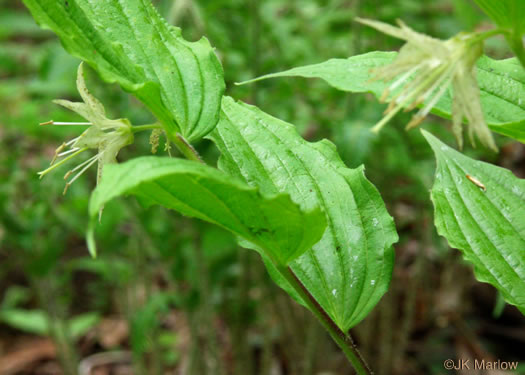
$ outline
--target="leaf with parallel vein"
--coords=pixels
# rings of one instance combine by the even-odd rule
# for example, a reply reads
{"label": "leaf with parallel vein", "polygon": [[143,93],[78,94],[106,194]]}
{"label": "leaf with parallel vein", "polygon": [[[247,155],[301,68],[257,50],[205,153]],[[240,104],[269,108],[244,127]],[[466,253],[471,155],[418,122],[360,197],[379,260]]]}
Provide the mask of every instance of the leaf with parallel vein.
{"label": "leaf with parallel vein", "polygon": [[285,194],[262,194],[256,189],[216,169],[197,162],[175,158],[149,157],[136,158],[121,164],[107,165],[104,170],[104,177],[91,196],[89,210],[92,221],[88,241],[93,254],[94,248],[93,231],[99,211],[108,201],[123,195],[135,195],[148,204],[158,204],[191,217],[195,217],[220,226],[243,238],[245,246],[259,251],[278,265],[285,265],[302,254],[320,239],[326,227],[326,221],[319,207],[311,206],[307,209],[301,209]]}
{"label": "leaf with parallel vein", "polygon": [[[525,70],[515,58],[503,60],[495,60],[483,55],[476,64],[478,85],[480,89],[480,98],[485,119],[491,130],[515,139],[525,144]],[[333,59],[317,64],[294,68],[286,71],[266,75],[252,81],[278,77],[293,77],[320,78],[339,90],[351,92],[370,92],[379,98],[390,82],[372,81],[373,74],[372,69],[386,65],[392,62],[397,55],[397,52],[383,52],[377,51],[342,59]],[[447,118],[451,118],[452,99],[451,90],[448,90],[435,105],[432,112],[437,115]]]}
{"label": "leaf with parallel vein", "polygon": [[64,47],[71,54],[87,62],[108,82],[117,82],[127,91],[137,96],[163,124],[169,133],[180,132],[189,142],[200,139],[214,128],[218,120],[224,85],[222,68],[208,41],[204,38],[196,42],[188,42],[182,38],[180,29],[168,25],[159,15],[149,0],[110,0],[106,1],[84,0],[24,0],[36,21],[43,27],[52,30],[59,36]]}
{"label": "leaf with parallel vein", "polygon": [[437,161],[436,177],[431,195],[435,210],[435,224],[439,233],[446,238],[451,246],[462,251],[465,259],[473,264],[477,279],[491,284],[499,290],[507,302],[516,306],[525,314],[525,180],[515,177],[509,170],[469,158],[444,144],[429,133],[422,132],[434,151]]}
{"label": "leaf with parallel vein", "polygon": [[[315,143],[309,143],[300,137],[294,126],[271,116],[252,106],[236,102],[226,96],[223,101],[221,119],[217,127],[210,135],[220,150],[219,168],[257,188],[266,194],[286,193],[305,210],[320,206],[324,210],[328,226],[321,240],[308,251],[290,264],[296,276],[331,318],[344,331],[355,325],[372,309],[388,288],[391,277],[394,256],[392,245],[398,239],[393,222],[378,192],[370,182],[365,178],[363,168],[348,169],[338,156],[334,145],[326,140]],[[300,300],[283,278],[266,262],[272,276],[288,293]]]}

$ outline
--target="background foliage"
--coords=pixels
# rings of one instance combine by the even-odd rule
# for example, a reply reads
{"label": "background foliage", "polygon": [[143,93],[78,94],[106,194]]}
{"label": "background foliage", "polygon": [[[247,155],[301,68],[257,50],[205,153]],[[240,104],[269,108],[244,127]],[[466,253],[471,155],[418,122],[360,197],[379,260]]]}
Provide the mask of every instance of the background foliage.
{"label": "background foliage", "polygon": [[[159,374],[170,368],[182,374],[280,374],[351,373],[346,361],[311,316],[272,284],[256,253],[239,250],[233,237],[215,226],[187,219],[158,207],[142,210],[132,198],[108,203],[98,233],[99,257],[95,260],[88,255],[84,239],[89,195],[96,177],[94,173],[76,182],[65,197],[61,195],[63,183],[57,175],[38,180],[35,172],[44,168],[62,139],[74,135],[66,127],[43,128],[36,125],[45,120],[70,121],[81,120],[50,101],[56,98],[77,99],[74,77],[79,61],[65,52],[54,35],[38,28],[25,8],[17,3],[0,0],[0,322],[0,373],[76,374],[79,362],[93,354],[117,349],[131,352],[122,368],[132,366],[136,374]],[[307,140],[332,139],[347,166],[354,168],[365,163],[367,176],[382,194],[400,234],[391,289],[372,313],[352,331],[361,349],[379,374],[442,374],[442,360],[450,358],[524,359],[525,320],[514,307],[503,307],[493,287],[476,282],[471,270],[435,231],[429,193],[435,169],[434,154],[419,131],[404,132],[409,115],[399,116],[377,136],[368,131],[380,119],[383,108],[372,96],[338,92],[320,80],[278,79],[240,87],[233,84],[259,75],[376,50],[397,50],[401,43],[351,21],[357,15],[392,23],[398,17],[418,30],[444,39],[462,30],[483,30],[490,22],[470,0],[441,0],[429,4],[421,1],[285,0],[165,0],[154,2],[170,23],[180,26],[186,39],[194,41],[206,34],[225,68],[227,92],[293,124]],[[144,107],[114,85],[103,84],[91,70],[86,76],[94,94],[102,100],[112,118],[127,117],[136,125],[152,121]],[[499,137],[500,154],[467,148],[467,155],[509,168],[523,179],[524,146]],[[150,154],[147,134],[138,134],[136,144],[123,150],[118,159],[125,160],[131,155]],[[423,125],[451,145],[452,137],[445,128],[446,121],[432,117]],[[510,56],[502,39],[491,39],[485,54],[498,59]],[[15,369],[14,355],[30,348],[40,348],[39,355]],[[204,158],[214,164],[219,154],[207,139],[197,145]],[[59,353],[44,351],[48,336]]]}

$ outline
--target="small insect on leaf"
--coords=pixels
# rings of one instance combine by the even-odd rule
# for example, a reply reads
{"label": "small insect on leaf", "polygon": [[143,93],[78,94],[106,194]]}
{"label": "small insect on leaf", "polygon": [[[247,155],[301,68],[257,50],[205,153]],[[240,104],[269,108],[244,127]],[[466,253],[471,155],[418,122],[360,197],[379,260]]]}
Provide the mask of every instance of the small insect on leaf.
{"label": "small insect on leaf", "polygon": [[469,180],[484,191],[486,191],[486,187],[476,178],[472,176],[467,174],[466,177]]}

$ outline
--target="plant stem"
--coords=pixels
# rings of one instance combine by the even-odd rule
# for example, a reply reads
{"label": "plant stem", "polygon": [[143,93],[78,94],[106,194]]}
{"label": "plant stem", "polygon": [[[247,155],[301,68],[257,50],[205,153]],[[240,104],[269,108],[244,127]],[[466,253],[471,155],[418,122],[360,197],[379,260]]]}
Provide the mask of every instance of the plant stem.
{"label": "plant stem", "polygon": [[419,236],[421,241],[421,247],[416,254],[412,269],[412,277],[408,285],[405,289],[403,312],[403,318],[400,326],[401,328],[397,338],[393,356],[394,360],[393,368],[401,370],[404,366],[405,352],[407,348],[414,324],[418,291],[425,282],[425,269],[427,257],[426,253],[426,249],[432,245],[432,218],[427,215],[423,215],[421,222]]}
{"label": "plant stem", "polygon": [[163,129],[160,123],[154,123],[152,124],[142,125],[132,126],[131,129],[133,133],[149,130],[159,129]]}
{"label": "plant stem", "polygon": [[[143,279],[144,274],[142,272],[138,272],[136,277],[132,279],[131,283],[125,286],[126,289],[122,296],[123,298],[126,319],[129,327],[133,327],[134,325],[135,312],[137,311],[142,307],[139,301],[138,291],[142,291]],[[129,241],[126,247],[127,254],[130,258],[135,271],[139,270],[145,264],[145,260],[142,258],[140,249],[136,243],[136,241]],[[142,353],[132,346],[132,358],[133,372],[138,375],[145,375],[148,373],[144,354]]]}
{"label": "plant stem", "polygon": [[203,355],[204,351],[204,346],[202,342],[202,336],[199,331],[200,331],[200,314],[194,311],[189,318],[189,324],[191,339],[192,337],[191,343],[189,365],[189,374],[205,375],[207,374],[206,369],[206,359]]}
{"label": "plant stem", "polygon": [[[218,339],[214,325],[214,309],[210,289],[210,281],[208,276],[209,272],[208,267],[207,260],[203,251],[200,237],[197,234],[194,239],[194,257],[195,265],[200,276],[197,280],[201,312],[200,310],[199,329],[198,336],[202,337],[203,347],[203,352],[199,353],[202,361],[206,362],[205,367],[208,373],[220,375],[224,374],[220,357]],[[203,326],[207,326],[207,331],[205,330]]]}
{"label": "plant stem", "polygon": [[304,375],[314,375],[317,350],[319,339],[320,333],[319,324],[315,320],[308,316],[307,324],[308,324],[306,335],[306,342],[304,351],[303,362],[303,366],[302,370]]}
{"label": "plant stem", "polygon": [[58,305],[56,285],[54,283],[52,278],[47,277],[39,278],[32,276],[30,281],[37,295],[39,302],[44,308],[46,312],[46,318],[50,335],[57,348],[57,355],[63,371],[64,375],[77,375],[78,358],[74,342],[70,334],[67,319],[67,314],[65,310]]}
{"label": "plant stem", "polygon": [[[260,63],[259,59],[260,55],[260,47],[261,25],[259,4],[259,0],[251,0],[250,4],[251,22],[251,57],[250,55],[252,75],[257,78],[260,74]],[[257,105],[258,101],[258,86],[255,82],[251,87],[251,99],[254,105]]]}
{"label": "plant stem", "polygon": [[354,343],[352,338],[349,333],[343,332],[327,314],[293,272],[290,267],[284,266],[279,266],[274,264],[279,272],[288,282],[299,295],[309,309],[316,317],[322,325],[341,349],[355,370],[358,375],[372,375],[373,373],[368,365],[364,360]]}
{"label": "plant stem", "polygon": [[179,150],[187,159],[199,162],[205,164],[196,150],[179,132],[174,135],[169,135],[169,139],[174,143]]}
{"label": "plant stem", "polygon": [[506,35],[505,33],[505,38],[512,51],[513,51],[517,58],[520,62],[523,67],[525,68],[525,51],[521,37],[511,34],[507,33]]}
{"label": "plant stem", "polygon": [[381,343],[379,350],[378,372],[383,375],[389,375],[391,372],[392,356],[394,345],[392,331],[391,327],[394,320],[393,317],[393,313],[397,308],[394,296],[395,290],[392,288],[389,292],[385,294],[381,303],[379,311],[379,331],[381,335]]}
{"label": "plant stem", "polygon": [[493,29],[482,32],[477,33],[476,37],[476,41],[479,40],[484,40],[496,35],[501,34],[505,32],[505,30],[501,28],[496,28],[494,29]]}
{"label": "plant stem", "polygon": [[56,163],[53,164],[49,167],[43,171],[39,172],[38,173],[38,174],[41,178],[48,173],[58,167],[62,165],[69,160],[73,158],[79,154],[89,149],[88,147],[85,147],[71,154],[65,158]]}
{"label": "plant stem", "polygon": [[236,288],[236,293],[238,302],[234,305],[232,335],[232,344],[234,355],[234,375],[242,375],[252,373],[252,353],[246,333],[248,329],[248,322],[250,299],[249,293],[251,280],[251,267],[250,254],[243,249],[239,249],[238,262],[241,270]]}
{"label": "plant stem", "polygon": [[[323,309],[301,282],[290,268],[286,266],[279,265],[272,260],[276,268],[280,273],[289,283],[305,303],[309,309],[316,317],[322,325],[341,349],[355,370],[358,375],[373,375],[373,373],[368,365],[357,349],[350,334],[342,331]],[[186,140],[180,133],[176,133],[175,136],[169,135],[170,139],[178,148],[186,158],[205,164],[195,149]]]}

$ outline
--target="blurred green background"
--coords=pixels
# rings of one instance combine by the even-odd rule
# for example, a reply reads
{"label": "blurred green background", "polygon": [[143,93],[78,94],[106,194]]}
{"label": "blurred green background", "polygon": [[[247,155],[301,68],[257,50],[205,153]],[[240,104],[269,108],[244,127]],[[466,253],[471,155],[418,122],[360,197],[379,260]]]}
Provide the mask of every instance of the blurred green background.
{"label": "blurred green background", "polygon": [[[46,168],[59,144],[78,135],[78,128],[37,126],[43,121],[82,121],[78,116],[50,102],[57,98],[79,100],[74,81],[79,61],[66,53],[53,33],[40,30],[20,1],[0,0],[0,374],[162,374],[275,375],[352,374],[350,366],[316,321],[271,282],[256,252],[240,249],[228,232],[157,207],[144,210],[134,199],[121,199],[107,206],[97,232],[99,255],[96,260],[89,257],[84,239],[89,195],[95,184],[95,171],[91,169],[62,196],[66,167],[39,180],[36,172]],[[381,117],[384,107],[369,95],[352,95],[336,91],[320,80],[284,79],[236,87],[234,83],[266,73],[376,50],[397,50],[402,43],[351,21],[356,15],[393,23],[398,17],[417,30],[445,39],[460,31],[489,29],[492,25],[471,0],[441,0],[430,2],[415,0],[163,0],[153,2],[170,23],[183,27],[183,36],[192,41],[206,34],[224,65],[228,94],[257,105],[271,114],[294,124],[307,140],[332,139],[349,168],[364,164],[368,178],[377,186],[395,219],[401,240],[396,246],[396,263],[391,288],[370,316],[352,331],[361,351],[378,374],[442,374],[445,358],[525,360],[525,319],[517,310],[502,303],[493,287],[475,282],[471,268],[435,232],[429,194],[435,166],[433,155],[417,129],[406,133],[403,129],[411,114],[400,115],[377,136],[368,131]],[[104,84],[90,68],[87,73],[88,88],[104,103],[111,118],[129,117],[133,124],[148,124],[153,118],[141,104],[114,85]],[[525,147],[498,136],[499,154],[467,148],[466,154],[512,169],[519,177],[525,177]],[[140,133],[134,143],[119,154],[120,161],[151,152],[147,134]],[[450,144],[454,144],[447,121],[431,117],[422,125]],[[490,39],[485,52],[493,58],[511,57],[502,39]],[[219,155],[209,141],[196,145],[203,156],[213,165]],[[167,154],[161,145],[158,154]]]}

